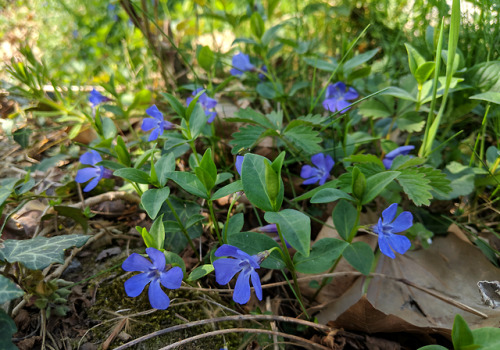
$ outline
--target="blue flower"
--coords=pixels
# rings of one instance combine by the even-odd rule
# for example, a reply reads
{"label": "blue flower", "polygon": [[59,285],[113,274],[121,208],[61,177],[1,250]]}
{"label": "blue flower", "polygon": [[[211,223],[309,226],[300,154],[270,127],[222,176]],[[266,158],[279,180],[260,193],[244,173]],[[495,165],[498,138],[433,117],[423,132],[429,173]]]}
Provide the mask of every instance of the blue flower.
{"label": "blue flower", "polygon": [[313,184],[319,181],[319,185],[323,185],[329,177],[332,169],[335,163],[331,156],[320,153],[311,157],[311,162],[316,166],[305,165],[302,167],[300,176],[306,180],[303,183],[304,185]]}
{"label": "blue flower", "polygon": [[248,55],[242,53],[238,53],[232,57],[232,64],[233,68],[230,70],[230,74],[234,76],[241,76],[244,72],[251,71],[255,70],[255,66],[251,63]]}
{"label": "blue flower", "polygon": [[338,82],[328,86],[326,90],[325,100],[323,102],[323,106],[326,110],[331,112],[342,111],[341,113],[345,113],[349,108],[345,109],[351,104],[347,100],[354,100],[359,96],[355,89],[351,87],[346,92],[346,85],[342,82]]}
{"label": "blue flower", "polygon": [[251,256],[236,247],[230,245],[224,244],[215,251],[215,257],[228,256],[233,258],[225,258],[219,259],[213,262],[217,283],[224,285],[228,284],[231,279],[239,272],[240,272],[236,282],[233,295],[233,299],[236,303],[243,304],[247,303],[250,298],[250,277],[258,299],[262,301],[262,289],[260,279],[258,274],[255,270],[260,267],[260,263],[263,259],[260,254]]}
{"label": "blue flower", "polygon": [[269,225],[262,226],[257,229],[261,232],[268,233],[278,233],[277,227],[276,224],[267,224]]}
{"label": "blue flower", "polygon": [[[214,111],[209,111],[212,109],[217,105],[217,101],[215,99],[208,97],[206,93],[204,92],[199,98],[197,102],[198,103],[200,103],[205,113],[209,118],[207,122],[208,124],[212,123],[216,116],[216,112]],[[203,90],[203,88],[197,88],[191,95],[196,96],[199,92]],[[189,97],[186,101],[188,106],[191,102],[192,102],[193,98]]]}
{"label": "blue flower", "polygon": [[106,169],[102,166],[95,165],[103,160],[100,155],[96,150],[92,150],[85,153],[80,157],[80,163],[87,165],[91,165],[91,167],[81,168],[83,169],[78,170],[75,181],[79,183],[83,183],[88,181],[92,179],[86,186],[82,191],[86,192],[90,191],[96,187],[99,181],[103,178],[111,178],[111,171],[108,169]]}
{"label": "blue flower", "polygon": [[241,177],[242,164],[244,159],[244,156],[238,155],[236,157],[235,166],[238,173]]}
{"label": "blue flower", "polygon": [[134,276],[127,280],[124,284],[126,294],[130,297],[136,297],[140,295],[147,284],[151,283],[148,291],[148,295],[150,303],[153,308],[162,310],[167,309],[170,303],[170,299],[161,288],[160,284],[169,289],[178,289],[181,285],[183,274],[181,267],[173,267],[167,271],[165,255],[160,251],[151,247],[146,249],[146,252],[153,262],[151,262],[142,256],[136,253],[131,254],[122,264],[122,269],[126,271],[138,271],[143,273]]}
{"label": "blue flower", "polygon": [[374,232],[378,234],[378,242],[380,251],[385,255],[391,258],[396,258],[393,250],[403,255],[411,246],[411,242],[406,236],[397,234],[410,228],[413,224],[413,217],[411,213],[407,211],[402,212],[397,218],[395,218],[397,210],[397,203],[394,203],[382,212],[382,218],[379,218],[378,224],[373,227]]}
{"label": "blue flower", "polygon": [[262,65],[261,70],[260,68],[261,73],[258,74],[258,78],[262,81],[266,80],[266,75],[268,72],[267,66],[266,65]]}
{"label": "blue flower", "polygon": [[164,120],[163,115],[158,109],[155,104],[146,110],[147,114],[153,118],[144,118],[141,128],[144,131],[148,131],[152,130],[152,131],[147,141],[153,141],[163,134],[163,131],[172,129],[176,126],[169,122]]}
{"label": "blue flower", "polygon": [[98,91],[93,88],[89,96],[89,102],[91,103],[92,107],[93,108],[102,103],[110,100],[110,99],[104,96]]}
{"label": "blue flower", "polygon": [[397,156],[404,155],[408,155],[410,151],[414,149],[416,147],[412,145],[407,145],[409,146],[403,146],[399,147],[388,153],[382,161],[386,169],[390,169],[392,165],[393,161]]}

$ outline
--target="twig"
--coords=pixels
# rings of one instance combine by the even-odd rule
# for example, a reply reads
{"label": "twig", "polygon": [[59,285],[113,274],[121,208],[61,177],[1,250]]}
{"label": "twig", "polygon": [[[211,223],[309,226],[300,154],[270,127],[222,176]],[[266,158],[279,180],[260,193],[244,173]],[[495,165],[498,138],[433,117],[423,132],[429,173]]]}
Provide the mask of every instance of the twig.
{"label": "twig", "polygon": [[315,343],[312,341],[293,335],[281,332],[277,332],[269,330],[246,328],[234,328],[230,329],[226,329],[209,332],[188,338],[177,342],[162,348],[159,350],[168,350],[173,349],[190,342],[208,337],[220,335],[230,333],[253,333],[262,334],[275,335],[294,340],[299,343],[303,343],[308,345],[312,347],[324,350],[330,350],[330,349],[322,345]]}

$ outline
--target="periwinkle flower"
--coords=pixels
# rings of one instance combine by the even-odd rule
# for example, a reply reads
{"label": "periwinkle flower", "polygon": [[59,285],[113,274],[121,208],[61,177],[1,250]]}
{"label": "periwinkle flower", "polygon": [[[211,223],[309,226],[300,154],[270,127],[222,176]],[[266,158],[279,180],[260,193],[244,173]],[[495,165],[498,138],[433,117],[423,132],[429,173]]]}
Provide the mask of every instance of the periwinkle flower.
{"label": "periwinkle flower", "polygon": [[169,130],[174,128],[175,126],[174,124],[164,120],[163,115],[158,109],[155,104],[154,105],[145,110],[147,114],[153,118],[144,118],[141,128],[144,131],[152,131],[147,141],[153,141],[163,134],[164,130]]}
{"label": "periwinkle flower", "polygon": [[89,99],[88,99],[92,106],[92,108],[94,108],[98,105],[102,103],[110,100],[110,99],[104,96],[98,91],[94,88],[93,88],[89,95]]}
{"label": "periwinkle flower", "polygon": [[235,167],[239,175],[241,176],[242,165],[244,158],[244,156],[238,155],[236,156]]}
{"label": "periwinkle flower", "polygon": [[413,217],[411,213],[407,211],[402,212],[399,216],[395,218],[397,210],[397,203],[393,203],[386,209],[382,213],[382,218],[379,218],[378,224],[373,227],[374,232],[378,234],[378,242],[380,251],[387,256],[394,259],[395,257],[393,250],[403,255],[411,246],[410,240],[405,236],[396,234],[404,231],[410,228],[413,224]]}
{"label": "periwinkle flower", "polygon": [[233,295],[233,299],[236,303],[243,304],[247,303],[250,298],[250,277],[258,299],[262,301],[262,289],[260,279],[258,274],[255,270],[259,268],[263,259],[268,256],[268,252],[266,252],[251,256],[234,246],[224,244],[215,251],[215,257],[228,256],[232,258],[225,258],[219,259],[213,262],[217,283],[224,285],[228,284],[231,279],[239,272],[240,272],[236,282]]}
{"label": "periwinkle flower", "polygon": [[351,104],[347,100],[352,100],[357,99],[359,95],[355,89],[351,87],[346,91],[346,85],[342,82],[337,82],[337,83],[329,85],[326,90],[325,99],[323,102],[323,107],[328,111],[333,113],[337,111],[343,111],[340,113],[345,113],[349,108],[345,109]]}
{"label": "periwinkle flower", "polygon": [[306,180],[302,183],[305,185],[312,184],[319,182],[319,185],[323,185],[329,177],[332,169],[335,163],[331,156],[323,153],[319,153],[311,157],[311,162],[316,166],[305,165],[302,167],[300,176]]}
{"label": "periwinkle flower", "polygon": [[249,71],[253,71],[255,70],[255,66],[251,63],[248,55],[242,53],[238,53],[232,57],[232,64],[233,68],[230,70],[230,74],[234,76],[240,76],[245,72]]}
{"label": "periwinkle flower", "polygon": [[382,161],[386,169],[390,169],[394,160],[397,156],[404,155],[408,155],[410,151],[414,149],[416,147],[412,145],[407,145],[409,146],[403,146],[399,147],[388,153]]}
{"label": "periwinkle flower", "polygon": [[266,233],[278,233],[277,227],[276,224],[267,224],[269,225],[262,226],[258,228],[258,231]]}
{"label": "periwinkle flower", "polygon": [[[199,98],[197,102],[198,103],[200,103],[205,113],[209,118],[207,122],[208,124],[212,123],[216,116],[216,112],[210,110],[213,109],[217,105],[217,101],[215,99],[208,97],[208,95],[204,92]],[[195,96],[201,91],[203,90],[203,88],[199,88],[194,91],[193,91],[192,95]],[[192,102],[193,98],[189,97],[186,101],[188,106],[191,102]]]}
{"label": "periwinkle flower", "polygon": [[268,72],[267,66],[266,65],[262,65],[261,70],[260,68],[261,72],[261,73],[258,74],[258,78],[262,81],[266,80],[266,75]]}
{"label": "periwinkle flower", "polygon": [[150,246],[146,251],[152,262],[140,255],[136,253],[131,254],[122,264],[122,269],[126,271],[139,271],[141,273],[130,278],[124,283],[125,292],[130,297],[136,297],[140,295],[144,289],[146,285],[150,283],[148,294],[150,303],[153,308],[162,310],[167,309],[170,303],[169,297],[162,289],[160,284],[169,289],[176,289],[180,288],[183,277],[183,273],[181,267],[173,267],[167,270],[165,255],[160,251]]}
{"label": "periwinkle flower", "polygon": [[83,190],[84,192],[88,192],[95,188],[100,180],[103,178],[110,178],[112,174],[110,170],[105,168],[101,165],[95,165],[103,160],[98,152],[94,150],[85,153],[80,157],[80,163],[87,165],[91,165],[91,167],[81,168],[83,169],[78,170],[75,181],[79,183],[84,183],[91,180],[85,187]]}

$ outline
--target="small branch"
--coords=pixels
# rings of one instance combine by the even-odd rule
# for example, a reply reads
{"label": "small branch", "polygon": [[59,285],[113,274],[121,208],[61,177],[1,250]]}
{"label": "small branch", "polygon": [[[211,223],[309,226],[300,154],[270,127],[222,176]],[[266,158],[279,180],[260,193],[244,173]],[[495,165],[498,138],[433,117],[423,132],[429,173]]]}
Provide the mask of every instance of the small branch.
{"label": "small branch", "polygon": [[[262,320],[277,321],[293,323],[299,324],[315,328],[323,331],[326,333],[332,330],[330,327],[303,320],[290,317],[273,315],[237,315],[235,316],[227,316],[197,321],[192,322],[171,327],[155,332],[149,334],[136,339],[117,348],[114,350],[122,350],[130,347],[147,340],[164,334],[206,324],[221,322],[231,321],[235,322],[239,321]],[[224,329],[225,333],[240,332],[233,329],[228,332]],[[278,334],[279,336],[290,337],[289,335]],[[257,330],[253,330],[259,332],[262,330]],[[217,335],[215,334],[206,333],[212,335]],[[299,338],[303,341],[305,339]]]}

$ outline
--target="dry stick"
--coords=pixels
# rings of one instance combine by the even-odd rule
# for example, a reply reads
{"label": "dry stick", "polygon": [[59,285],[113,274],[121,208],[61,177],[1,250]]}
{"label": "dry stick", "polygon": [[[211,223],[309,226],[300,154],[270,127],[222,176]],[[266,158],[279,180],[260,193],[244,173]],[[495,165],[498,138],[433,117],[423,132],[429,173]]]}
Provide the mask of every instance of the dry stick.
{"label": "dry stick", "polygon": [[253,333],[262,334],[275,335],[294,340],[299,343],[304,343],[312,347],[324,350],[330,350],[330,348],[324,346],[303,338],[293,335],[285,333],[272,331],[268,330],[264,330],[245,328],[233,328],[231,329],[227,329],[215,331],[210,332],[191,337],[167,346],[160,349],[161,350],[168,350],[173,349],[190,342],[208,337],[215,336],[223,334],[232,333]]}
{"label": "dry stick", "polygon": [[[371,273],[367,276],[386,278],[402,283],[420,290],[458,308],[487,319],[489,316],[469,306],[457,301],[438,292],[418,285],[404,278],[399,278],[378,273]],[[297,279],[300,282],[320,278],[342,276],[340,275],[363,276],[360,272],[336,272],[302,277]],[[198,288],[192,288],[200,291],[211,292],[232,292],[232,289],[220,289]],[[288,285],[286,281],[278,282],[262,285],[262,289],[286,285]],[[186,287],[181,287],[181,289],[190,289]]]}
{"label": "dry stick", "polygon": [[316,328],[326,332],[332,331],[330,327],[303,320],[290,317],[273,315],[237,315],[235,316],[227,316],[196,321],[171,327],[148,334],[116,348],[115,350],[122,350],[152,338],[168,333],[206,324],[229,321],[241,321],[260,320],[279,321],[295,323]]}

